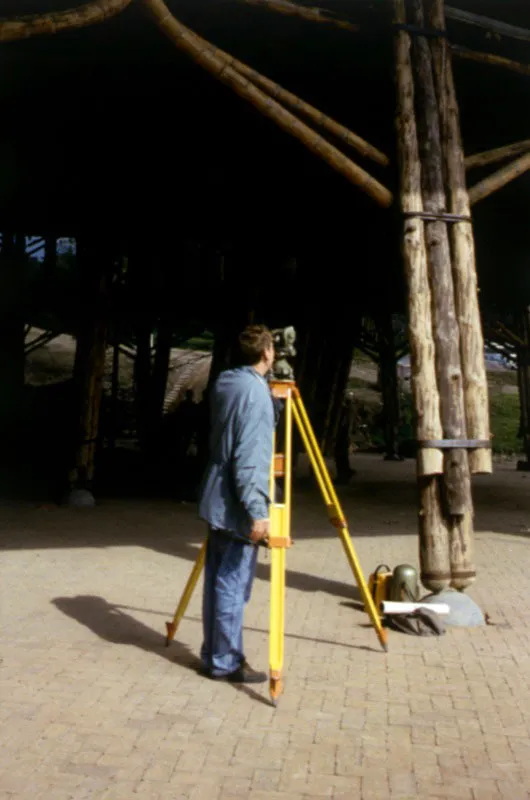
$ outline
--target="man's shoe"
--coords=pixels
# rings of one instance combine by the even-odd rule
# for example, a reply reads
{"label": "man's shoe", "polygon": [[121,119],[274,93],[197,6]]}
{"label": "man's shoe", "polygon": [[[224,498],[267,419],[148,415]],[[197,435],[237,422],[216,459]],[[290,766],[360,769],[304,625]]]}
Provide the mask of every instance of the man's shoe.
{"label": "man's shoe", "polygon": [[197,671],[201,676],[209,678],[213,680],[222,681],[226,681],[234,683],[262,683],[267,681],[267,677],[266,673],[253,670],[247,662],[243,661],[238,669],[231,673],[220,675],[213,675],[208,667],[203,666],[199,667]]}
{"label": "man's shoe", "polygon": [[267,681],[267,677],[266,673],[254,670],[245,660],[237,670],[223,677],[228,681],[234,683],[243,683],[248,684],[259,683],[263,683]]}

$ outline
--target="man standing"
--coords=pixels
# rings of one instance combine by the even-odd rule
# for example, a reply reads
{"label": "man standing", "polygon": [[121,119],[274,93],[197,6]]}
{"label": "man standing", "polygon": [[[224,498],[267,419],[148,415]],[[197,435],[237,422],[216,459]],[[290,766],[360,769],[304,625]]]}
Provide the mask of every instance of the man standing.
{"label": "man standing", "polygon": [[269,481],[273,446],[274,412],[271,394],[265,377],[272,367],[274,359],[273,337],[265,326],[253,325],[246,328],[238,339],[245,366],[222,372],[214,385],[211,397],[211,427],[209,460],[200,493],[199,514],[209,525],[204,578],[203,617],[204,638],[201,653],[205,673],[210,677],[240,683],[257,683],[267,681],[266,673],[254,671],[247,663],[243,652],[242,635],[244,608],[250,597],[257,562],[257,545],[269,535]]}

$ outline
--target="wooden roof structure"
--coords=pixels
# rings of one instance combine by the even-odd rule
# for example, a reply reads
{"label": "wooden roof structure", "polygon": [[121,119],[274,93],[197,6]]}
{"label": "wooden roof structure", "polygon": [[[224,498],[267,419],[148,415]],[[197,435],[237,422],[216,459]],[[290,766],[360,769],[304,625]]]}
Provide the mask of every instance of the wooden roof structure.
{"label": "wooden roof structure", "polygon": [[[0,225],[40,233],[49,230],[75,235],[84,230],[108,230],[126,242],[139,236],[166,242],[168,251],[182,234],[217,242],[245,242],[251,251],[276,248],[352,265],[358,279],[370,262],[394,287],[400,273],[393,232],[396,215],[379,208],[390,204],[397,187],[391,3],[362,0],[326,0],[317,14],[311,3],[280,0],[168,0],[167,6],[181,26],[206,40],[234,58],[276,83],[372,145],[373,152],[353,147],[340,130],[327,129],[281,97],[281,106],[323,137],[309,145],[284,130],[233,89],[233,77],[224,70],[225,86],[197,63],[197,52],[179,50],[162,32],[153,10],[164,4],[142,0],[101,0],[78,7],[104,6],[107,16],[97,24],[0,43],[0,66],[5,77],[0,87],[4,121],[0,138]],[[456,52],[467,57],[454,60],[466,153],[477,153],[529,138],[530,46],[527,40],[469,23],[466,13],[499,19],[505,24],[530,29],[530,9],[515,0],[458,0],[458,12],[448,14],[448,32]],[[495,264],[520,287],[526,248],[525,218],[530,177],[528,173],[475,208],[479,272],[484,293],[497,294]],[[5,0],[1,10],[6,19],[15,14],[62,14],[73,0]],[[353,188],[345,175],[349,162],[382,187],[377,198]],[[472,53],[491,53],[498,64],[474,61]],[[472,184],[497,167],[474,168]],[[257,90],[270,97],[271,88],[256,82]],[[344,154],[340,175],[332,160]],[[334,149],[322,158],[323,142]]]}
{"label": "wooden roof structure", "polygon": [[[435,592],[449,585],[462,591],[475,580],[471,476],[492,472],[491,441],[483,333],[477,287],[481,284],[483,305],[529,306],[527,211],[530,186],[530,6],[511,0],[415,0],[324,0],[320,8],[304,0],[90,0],[71,11],[63,0],[7,0],[3,10],[19,17],[0,21],[0,67],[9,77],[0,87],[5,123],[0,134],[0,224],[4,270],[17,283],[16,255],[25,246],[24,234],[80,236],[80,265],[89,299],[78,330],[75,374],[81,419],[72,483],[92,481],[112,281],[123,254],[133,258],[127,277],[138,323],[137,387],[142,419],[140,438],[147,443],[154,405],[162,406],[176,302],[180,293],[183,316],[190,315],[189,294],[203,308],[203,283],[216,334],[212,374],[229,358],[231,336],[256,314],[271,325],[300,324],[303,336],[297,380],[317,419],[320,441],[329,441],[337,424],[360,312],[376,309],[388,327],[390,312],[404,306],[406,275],[412,388],[416,423],[420,556],[423,584]],[[232,255],[231,280],[225,280],[223,256],[218,256],[216,278],[179,256],[191,241]],[[12,314],[13,352],[21,350],[22,315]],[[154,366],[149,341],[155,311],[160,322]],[[391,330],[387,329],[389,360],[394,360]]]}

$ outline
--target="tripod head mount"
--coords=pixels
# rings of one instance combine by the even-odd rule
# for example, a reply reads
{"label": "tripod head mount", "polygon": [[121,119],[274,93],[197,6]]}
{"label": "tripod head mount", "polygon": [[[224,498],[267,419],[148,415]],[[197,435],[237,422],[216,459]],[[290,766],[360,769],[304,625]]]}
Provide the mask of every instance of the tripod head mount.
{"label": "tripod head mount", "polygon": [[296,332],[294,327],[290,326],[285,328],[272,330],[272,334],[275,350],[275,360],[272,369],[272,375],[274,380],[281,380],[294,381],[294,371],[290,360],[296,356],[295,341],[296,343]]}

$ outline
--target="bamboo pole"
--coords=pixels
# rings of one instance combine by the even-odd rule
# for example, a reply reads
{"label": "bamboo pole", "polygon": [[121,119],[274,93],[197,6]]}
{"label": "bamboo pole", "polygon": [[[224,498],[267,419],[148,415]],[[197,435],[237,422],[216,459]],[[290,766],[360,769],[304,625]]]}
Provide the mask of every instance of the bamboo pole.
{"label": "bamboo pole", "polygon": [[[433,306],[433,329],[436,352],[436,363],[442,423],[444,437],[450,439],[466,439],[462,373],[460,362],[459,333],[455,306],[449,238],[446,223],[439,219],[425,222],[425,233]],[[443,175],[443,165],[438,108],[433,76],[431,53],[425,36],[417,36],[414,44],[416,91],[424,205],[425,210],[435,215],[447,212]],[[454,515],[466,513],[467,499],[462,491],[461,473],[465,471],[466,454],[464,450],[446,455],[444,470],[450,512]],[[412,0],[413,24],[423,26],[424,19],[422,0]]]}
{"label": "bamboo pole", "polygon": [[[525,468],[530,467],[530,357],[530,337],[529,308],[525,306],[520,314],[520,327],[521,337],[523,344],[517,348],[517,371],[519,394],[520,416],[520,436],[523,441],[523,449],[526,456],[526,461]],[[525,462],[520,462],[520,469]]]}
{"label": "bamboo pole", "polygon": [[[449,238],[446,224],[443,220],[426,221],[426,238],[433,302],[434,336],[436,348],[436,361],[443,432],[446,439],[466,439],[467,435],[460,349],[460,337],[455,302]],[[430,48],[425,37],[419,35],[414,43],[418,116],[421,133],[421,146],[424,206],[426,211],[436,214],[447,212],[445,191],[439,113]],[[446,449],[444,460],[444,503],[450,527],[449,534],[451,573],[451,586],[462,589],[474,582],[475,572],[471,561],[473,540],[471,487],[468,455],[465,449]],[[424,28],[423,0],[412,0],[413,24]]]}
{"label": "bamboo pole", "polygon": [[[488,387],[484,356],[484,342],[478,296],[475,249],[472,225],[468,222],[458,222],[451,225],[452,263],[455,300],[459,331],[467,437],[472,440],[489,441],[490,432]],[[459,110],[454,82],[451,55],[445,38],[439,37],[431,42],[436,89],[441,111],[441,126],[442,144],[450,213],[470,218],[471,213],[469,196],[467,190]],[[472,474],[490,474],[493,470],[491,449],[477,448],[468,452],[469,466]],[[429,22],[436,29],[445,31],[444,0],[427,0]]]}
{"label": "bamboo pole", "polygon": [[[411,216],[405,219],[404,228],[403,255],[408,287],[409,334],[411,353],[411,384],[417,419],[417,440],[424,441],[442,438],[439,397],[434,362],[434,343],[432,333],[431,292],[428,277],[423,221],[419,217]],[[419,448],[417,459],[419,506],[419,549],[422,583],[432,591],[441,591],[449,585],[451,575],[449,553],[449,529],[442,511],[439,474],[443,472],[443,456],[440,450]],[[402,211],[407,214],[424,211],[421,189],[421,170],[414,105],[414,85],[411,61],[411,43],[409,34],[404,29],[397,29],[395,40],[397,107],[396,123],[399,155]],[[406,25],[405,0],[393,0],[394,24]]]}
{"label": "bamboo pole", "polygon": [[304,115],[336,137],[365,156],[384,166],[390,164],[387,156],[355,133],[278,84],[232,56],[224,51],[216,47],[196,34],[197,41],[211,49],[213,53],[255,84],[263,89],[266,93],[279,102],[289,106],[299,113]]}
{"label": "bamboo pole", "polygon": [[0,42],[5,42],[29,38],[36,35],[53,34],[67,29],[83,27],[101,22],[119,13],[127,7],[132,0],[91,0],[93,1],[72,9],[40,15],[33,15],[10,19],[0,19]]}
{"label": "bamboo pole", "polygon": [[488,177],[473,186],[469,191],[469,197],[471,205],[474,205],[481,200],[489,196],[515,179],[519,177],[530,169],[530,153],[527,153],[500,169]]}
{"label": "bamboo pole", "polygon": [[[404,241],[403,252],[408,288],[408,318],[411,353],[411,381],[414,403],[417,414],[417,438],[421,441],[438,440],[442,438],[442,430],[440,414],[440,401],[437,387],[434,358],[434,342],[432,334],[431,290],[429,285],[423,221],[420,217],[407,216],[404,225]],[[398,107],[396,121],[399,151],[402,211],[407,215],[423,212],[423,200],[421,190],[421,169],[414,106],[414,89],[410,53],[410,37],[404,30],[396,33],[396,74]],[[418,474],[425,476],[443,473],[443,455],[439,449],[420,449],[418,455]],[[406,24],[404,0],[394,0],[395,24]]]}
{"label": "bamboo pole", "polygon": [[387,310],[377,314],[375,320],[378,332],[379,359],[381,382],[381,390],[383,406],[385,453],[385,460],[390,461],[398,459],[398,434],[400,418],[400,407],[395,340],[392,312]]}
{"label": "bamboo pole", "polygon": [[149,11],[162,31],[173,41],[175,45],[216,78],[229,87],[272,120],[285,131],[299,140],[311,151],[324,160],[340,174],[367,193],[381,206],[388,207],[392,204],[392,193],[360,167],[308,126],[259,89],[251,82],[212,52],[211,46],[202,45],[200,38],[175,18],[162,0],[143,0],[144,5]]}
{"label": "bamboo pole", "polygon": [[457,45],[451,45],[451,49],[454,55],[462,59],[473,61],[479,63],[484,63],[500,67],[525,76],[530,75],[530,65],[493,54],[476,51]]}
{"label": "bamboo pole", "polygon": [[332,25],[336,27],[354,32],[359,31],[359,26],[348,21],[341,19],[327,10],[313,7],[300,6],[288,0],[241,0],[246,4],[265,8],[272,11],[288,16],[294,16],[309,21]]}
{"label": "bamboo pole", "polygon": [[[108,324],[108,301],[109,279],[107,272],[102,272],[95,286],[90,275],[86,275],[85,287],[96,294],[87,300],[91,305],[91,312],[87,316],[79,333],[74,371],[79,405],[79,419],[78,440],[75,461],[75,466],[70,475],[71,484],[80,488],[87,488],[93,479],[95,467],[96,439],[98,434],[103,378],[105,365],[106,343]],[[87,263],[83,264],[84,270],[89,270],[93,263],[87,259]]]}
{"label": "bamboo pole", "polygon": [[445,16],[450,19],[482,28],[502,36],[530,42],[530,30],[499,21],[488,17],[451,7],[446,7]]}
{"label": "bamboo pole", "polygon": [[334,451],[340,419],[341,410],[348,385],[348,382],[353,356],[355,334],[351,331],[343,331],[344,343],[341,349],[341,356],[338,361],[340,365],[337,377],[337,382],[334,400],[333,404],[330,408],[330,418],[326,434],[326,446],[330,453]]}
{"label": "bamboo pole", "polygon": [[517,156],[530,151],[530,139],[525,140],[466,157],[465,160],[465,166],[467,170],[496,163],[512,156]]}

